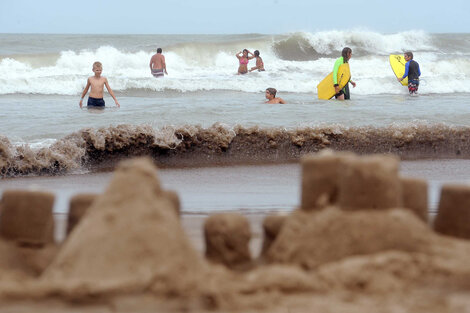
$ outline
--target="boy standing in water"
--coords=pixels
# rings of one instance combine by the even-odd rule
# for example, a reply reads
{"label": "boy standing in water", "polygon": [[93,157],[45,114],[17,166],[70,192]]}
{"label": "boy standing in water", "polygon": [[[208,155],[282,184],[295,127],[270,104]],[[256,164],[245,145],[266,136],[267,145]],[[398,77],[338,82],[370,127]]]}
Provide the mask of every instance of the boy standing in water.
{"label": "boy standing in water", "polygon": [[117,107],[121,107],[117,100],[112,90],[109,85],[106,77],[101,77],[102,69],[102,64],[99,62],[94,62],[92,71],[96,74],[88,78],[86,87],[82,93],[80,102],[79,103],[80,108],[82,108],[82,102],[91,85],[91,89],[87,104],[87,108],[105,108],[105,102],[103,98],[104,86],[106,86],[107,90],[114,100]]}
{"label": "boy standing in water", "polygon": [[268,101],[266,101],[266,103],[271,104],[285,104],[285,102],[282,98],[278,97],[276,97],[277,90],[274,88],[267,88],[265,94],[265,96]]}
{"label": "boy standing in water", "polygon": [[398,78],[399,83],[400,82],[405,78],[408,76],[408,89],[410,94],[417,94],[417,93],[419,86],[419,77],[421,74],[419,64],[415,61],[413,59],[413,53],[409,51],[404,53],[404,57],[407,62],[405,66],[405,72],[402,78]]}
{"label": "boy standing in water", "polygon": [[[352,52],[351,48],[347,47],[345,47],[342,51],[342,56],[335,61],[333,72],[333,79],[336,95],[335,93],[335,98],[339,100],[346,100],[350,99],[348,83],[343,89],[340,90],[338,83],[338,72],[340,65],[344,63],[348,63],[349,60],[352,56]],[[353,89],[356,85],[356,83],[351,80],[349,82],[353,85]]]}
{"label": "boy standing in water", "polygon": [[151,74],[155,77],[163,77],[165,73],[167,76],[168,74],[166,68],[165,58],[162,53],[162,49],[158,48],[156,54],[151,57],[150,63],[149,65],[151,70]]}

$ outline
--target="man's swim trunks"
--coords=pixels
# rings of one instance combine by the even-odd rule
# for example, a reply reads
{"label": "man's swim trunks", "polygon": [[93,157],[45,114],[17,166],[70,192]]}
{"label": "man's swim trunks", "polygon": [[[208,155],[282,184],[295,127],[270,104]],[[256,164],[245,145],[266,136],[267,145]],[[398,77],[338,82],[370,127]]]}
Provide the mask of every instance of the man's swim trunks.
{"label": "man's swim trunks", "polygon": [[419,84],[419,80],[410,80],[408,84],[408,89],[410,94],[416,94],[418,92]]}
{"label": "man's swim trunks", "polygon": [[154,77],[163,77],[164,75],[163,69],[152,69],[151,72]]}
{"label": "man's swim trunks", "polygon": [[103,98],[96,98],[90,97],[88,98],[87,107],[90,108],[104,108],[105,106],[105,102]]}

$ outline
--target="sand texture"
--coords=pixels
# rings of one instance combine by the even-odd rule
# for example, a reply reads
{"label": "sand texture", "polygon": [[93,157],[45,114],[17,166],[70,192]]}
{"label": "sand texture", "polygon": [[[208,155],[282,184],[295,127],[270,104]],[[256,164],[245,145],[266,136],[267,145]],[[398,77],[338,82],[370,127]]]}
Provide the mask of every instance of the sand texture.
{"label": "sand texture", "polygon": [[[136,159],[120,163],[105,193],[96,196],[63,243],[24,248],[9,238],[0,238],[0,312],[286,312],[468,312],[470,308],[470,242],[463,239],[438,234],[414,210],[392,206],[404,201],[395,158],[375,156],[341,163],[353,162],[343,178],[331,180],[335,186],[323,189],[327,193],[334,189],[340,194],[339,203],[351,198],[342,188],[351,184],[351,173],[358,172],[363,186],[377,185],[373,200],[368,200],[360,186],[353,187],[362,197],[344,209],[327,196],[320,209],[318,201],[304,201],[305,207],[310,203],[316,208],[302,207],[283,217],[267,217],[263,223],[264,245],[258,249],[263,256],[251,255],[248,247],[251,234],[249,217],[238,214],[220,214],[206,220],[204,239],[210,244],[210,261],[192,243],[187,233],[191,220],[183,226],[174,194],[163,190],[158,178],[158,171],[149,159]],[[376,174],[366,173],[369,159]],[[314,177],[315,185],[319,183],[315,175],[305,173],[304,177]],[[251,266],[230,268],[240,262]],[[313,193],[315,199],[322,198],[321,193]],[[379,190],[384,190],[384,198],[380,198]],[[366,203],[367,207],[360,209],[359,203]]]}

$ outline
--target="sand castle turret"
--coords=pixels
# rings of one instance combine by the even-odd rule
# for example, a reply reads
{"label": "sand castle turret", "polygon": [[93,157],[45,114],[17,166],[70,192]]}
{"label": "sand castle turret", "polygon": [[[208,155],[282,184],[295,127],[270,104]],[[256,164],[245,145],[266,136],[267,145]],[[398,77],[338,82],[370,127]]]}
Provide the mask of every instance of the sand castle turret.
{"label": "sand castle turret", "polygon": [[369,156],[344,158],[342,164],[340,171],[338,202],[338,206],[344,210],[367,209],[382,209],[402,207],[402,196],[401,185],[398,174],[399,164],[399,160],[397,157],[388,155],[371,155]]}
{"label": "sand castle turret", "polygon": [[470,239],[470,186],[464,185],[444,185],[441,190],[441,193],[438,212],[434,222],[434,228],[438,233],[465,239]]}
{"label": "sand castle turret", "polygon": [[428,185],[426,181],[421,179],[405,177],[400,177],[402,194],[403,203],[403,207],[409,209],[415,213],[422,220],[427,223],[428,221]]}
{"label": "sand castle turret", "polygon": [[70,233],[86,213],[88,209],[92,204],[98,196],[97,194],[77,194],[70,199],[70,205],[68,213],[66,234],[69,235]]}
{"label": "sand castle turret", "polygon": [[40,247],[54,242],[54,224],[53,213],[54,195],[50,193],[41,191],[13,190],[5,190],[2,196],[2,207],[0,215],[0,234],[3,238],[14,241],[21,245]]}

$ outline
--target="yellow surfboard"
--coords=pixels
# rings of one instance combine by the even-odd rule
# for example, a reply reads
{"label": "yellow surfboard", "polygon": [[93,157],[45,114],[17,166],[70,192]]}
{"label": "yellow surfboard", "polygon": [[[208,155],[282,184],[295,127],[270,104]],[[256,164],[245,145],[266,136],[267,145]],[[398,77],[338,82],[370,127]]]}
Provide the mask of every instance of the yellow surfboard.
{"label": "yellow surfboard", "polygon": [[[322,80],[317,86],[318,97],[319,99],[328,100],[332,98],[336,94],[333,81],[333,72],[332,72]],[[339,66],[338,72],[338,84],[340,89],[344,88],[351,78],[349,65],[348,63],[344,63]]]}
{"label": "yellow surfboard", "polygon": [[[405,72],[405,66],[407,61],[405,60],[403,55],[390,55],[389,60],[393,71],[397,78],[402,78]],[[401,81],[401,85],[407,86],[408,84],[408,77],[407,77]]]}

